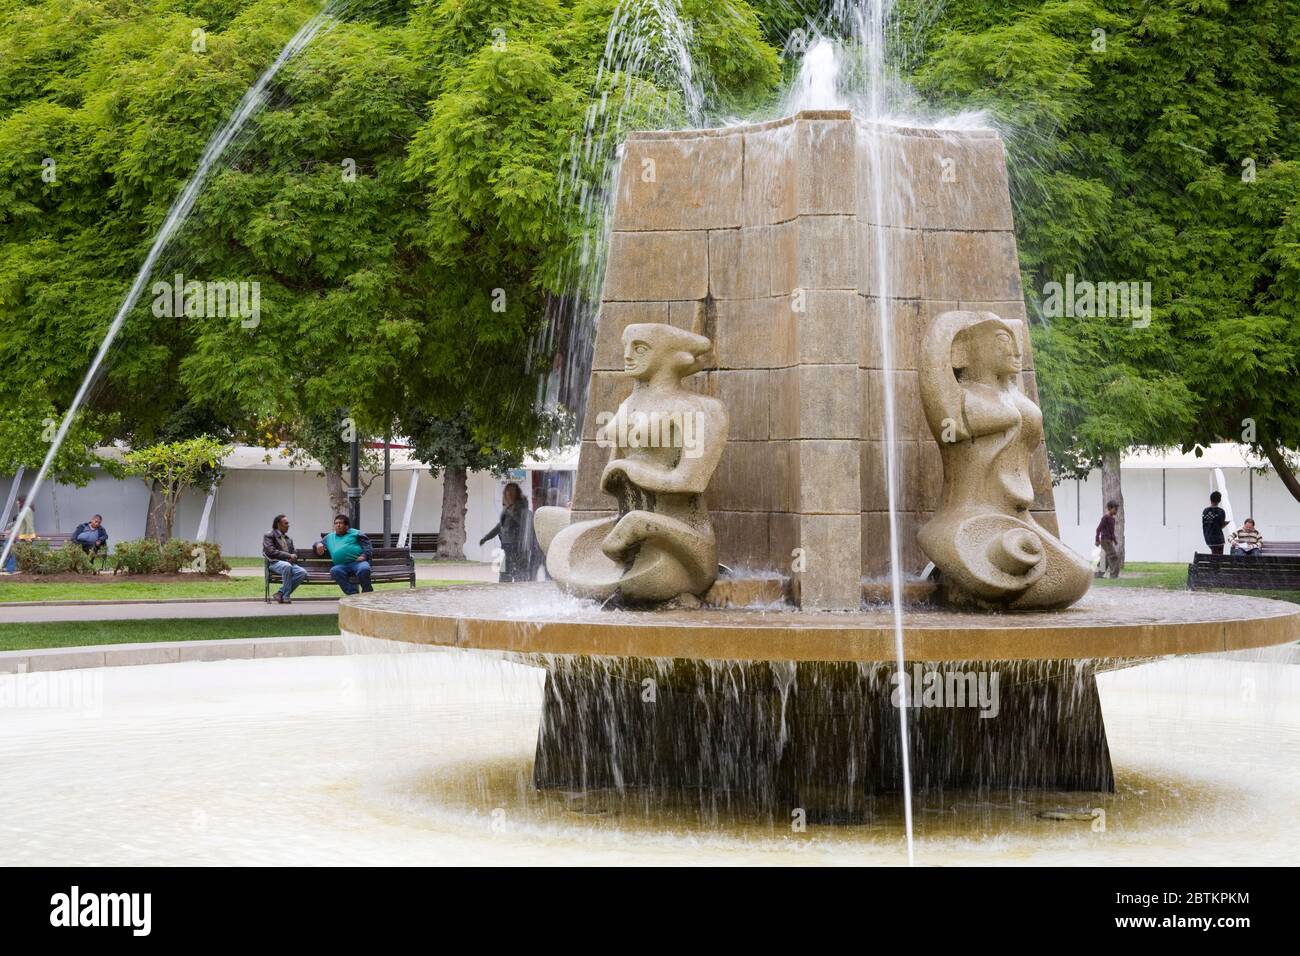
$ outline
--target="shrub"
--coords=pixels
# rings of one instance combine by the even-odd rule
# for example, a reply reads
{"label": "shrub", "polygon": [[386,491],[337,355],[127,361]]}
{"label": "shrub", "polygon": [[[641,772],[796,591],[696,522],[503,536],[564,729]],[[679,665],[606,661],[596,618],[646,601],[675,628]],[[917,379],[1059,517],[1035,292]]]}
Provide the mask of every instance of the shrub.
{"label": "shrub", "polygon": [[92,559],[78,544],[68,542],[58,549],[51,549],[46,541],[16,541],[14,548],[14,554],[19,572],[40,575],[48,575],[68,573],[92,573],[94,569]]}
{"label": "shrub", "polygon": [[200,573],[215,574],[230,570],[230,566],[223,559],[219,545],[207,542],[198,543],[174,538],[162,545],[151,539],[139,539],[117,543],[113,553],[114,571],[122,571],[127,574],[171,574],[186,570],[192,570]]}
{"label": "shrub", "polygon": [[161,549],[157,542],[151,539],[135,539],[116,543],[112,553],[113,573],[121,571],[127,574],[148,574],[157,572],[161,559]]}

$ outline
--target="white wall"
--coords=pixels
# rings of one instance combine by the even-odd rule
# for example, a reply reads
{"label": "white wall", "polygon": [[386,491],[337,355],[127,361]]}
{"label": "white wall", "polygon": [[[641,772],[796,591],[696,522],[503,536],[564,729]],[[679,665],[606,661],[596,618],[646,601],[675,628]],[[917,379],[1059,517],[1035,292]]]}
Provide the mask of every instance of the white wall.
{"label": "white wall", "polygon": [[[1133,561],[1188,562],[1196,551],[1206,552],[1200,524],[1201,510],[1209,504],[1208,497],[1215,488],[1212,469],[1124,469],[1122,477],[1126,524],[1126,557]],[[1248,469],[1223,469],[1227,502],[1238,526],[1247,517],[1254,517],[1265,539],[1300,541],[1300,506],[1272,472],[1251,475]],[[1104,507],[1099,472],[1093,472],[1084,482],[1064,481],[1054,489],[1063,541],[1077,551],[1087,556],[1093,548],[1094,535]]]}
{"label": "white wall", "polygon": [[[269,470],[231,470],[220,485],[209,522],[208,538],[219,543],[225,553],[232,556],[260,555],[261,539],[276,514],[287,514],[296,545],[305,546],[333,525],[323,477],[312,471]],[[39,532],[68,533],[95,513],[102,514],[111,542],[143,536],[149,491],[139,479],[118,480],[100,473],[84,488],[46,483],[36,498],[35,526]],[[471,560],[490,561],[497,541],[481,548],[477,542],[498,520],[503,483],[484,472],[469,476],[466,557]],[[427,471],[420,472],[410,531],[437,532],[442,502],[442,482]],[[178,509],[174,532],[178,537],[193,538],[197,532],[206,497],[202,489],[194,489],[186,493]],[[383,485],[381,475],[374,480],[361,500],[364,531],[382,530]],[[392,531],[399,532],[413,471],[392,471]],[[0,506],[8,493],[11,477],[0,478]],[[33,476],[27,475],[22,485],[25,490]]]}

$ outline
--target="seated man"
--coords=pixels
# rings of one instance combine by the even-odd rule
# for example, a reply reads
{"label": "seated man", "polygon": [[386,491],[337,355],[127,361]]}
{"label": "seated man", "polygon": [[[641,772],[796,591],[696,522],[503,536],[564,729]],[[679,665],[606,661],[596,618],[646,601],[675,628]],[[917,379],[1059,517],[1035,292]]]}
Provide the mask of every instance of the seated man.
{"label": "seated man", "polygon": [[[332,561],[331,575],[346,595],[356,594],[358,583],[362,592],[372,592],[370,561],[373,549],[367,536],[351,528],[349,516],[339,515],[334,518],[334,532],[326,535],[314,545],[316,553],[321,556],[328,554]],[[354,576],[357,583],[351,582]]]}
{"label": "seated man", "polygon": [[1246,518],[1242,528],[1233,533],[1231,540],[1231,554],[1238,555],[1257,555],[1261,552],[1263,543],[1262,535],[1257,530],[1253,518]]}
{"label": "seated man", "polygon": [[273,518],[272,531],[264,535],[262,550],[270,571],[280,575],[282,587],[272,595],[276,603],[287,604],[292,602],[290,596],[293,590],[307,579],[309,572],[298,563],[298,558],[292,539],[288,536],[289,522],[286,516],[282,514]]}
{"label": "seated man", "polygon": [[86,553],[94,555],[106,546],[108,539],[107,531],[102,524],[102,515],[94,514],[91,519],[76,526],[73,537]]}

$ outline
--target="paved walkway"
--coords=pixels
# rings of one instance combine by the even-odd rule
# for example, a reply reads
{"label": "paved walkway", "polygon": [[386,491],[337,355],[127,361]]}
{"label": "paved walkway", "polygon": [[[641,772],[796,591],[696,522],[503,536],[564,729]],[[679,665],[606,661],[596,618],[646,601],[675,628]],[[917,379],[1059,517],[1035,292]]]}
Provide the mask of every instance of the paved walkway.
{"label": "paved walkway", "polygon": [[287,637],[135,643],[0,652],[0,674],[21,674],[86,668],[237,659],[259,659],[277,657],[323,656],[347,653],[342,638],[337,636]]}

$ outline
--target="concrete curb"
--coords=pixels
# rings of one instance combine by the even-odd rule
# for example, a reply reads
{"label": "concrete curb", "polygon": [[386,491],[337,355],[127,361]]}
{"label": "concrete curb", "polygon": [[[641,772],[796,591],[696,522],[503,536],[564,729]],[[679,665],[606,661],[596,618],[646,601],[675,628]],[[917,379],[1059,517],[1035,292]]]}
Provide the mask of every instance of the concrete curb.
{"label": "concrete curb", "polygon": [[0,652],[0,674],[29,673],[85,668],[240,659],[257,659],[308,656],[328,656],[346,653],[341,636],[318,636],[314,637],[287,637],[131,643],[61,648],[37,649]]}

